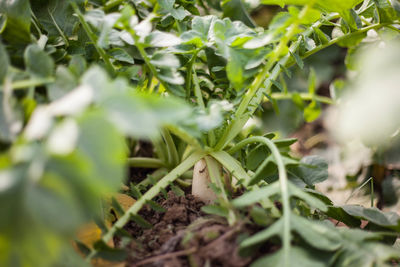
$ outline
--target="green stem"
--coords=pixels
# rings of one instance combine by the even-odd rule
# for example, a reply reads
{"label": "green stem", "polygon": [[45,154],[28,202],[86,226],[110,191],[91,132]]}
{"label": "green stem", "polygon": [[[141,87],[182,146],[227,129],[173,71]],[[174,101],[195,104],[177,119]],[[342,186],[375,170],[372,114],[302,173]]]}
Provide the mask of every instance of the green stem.
{"label": "green stem", "polygon": [[194,87],[194,93],[197,100],[197,103],[202,110],[206,109],[205,108],[205,106],[201,90],[199,83],[198,77],[194,66],[192,66],[193,79]]}
{"label": "green stem", "polygon": [[[31,79],[18,81],[11,83],[11,86],[13,90],[18,89],[24,89],[26,88],[39,86],[47,84],[54,82],[54,78],[46,78],[44,79]],[[1,85],[0,87],[1,89]]]}
{"label": "green stem", "polygon": [[[385,26],[388,26],[388,24],[374,24],[363,28],[355,32],[350,33],[336,38],[331,40],[330,41],[315,48],[314,49],[307,52],[302,57],[302,59],[305,59],[328,47],[329,47],[339,42],[347,39],[357,35],[361,33],[363,33],[373,29],[378,29]],[[295,64],[294,60],[291,60],[286,66],[287,68]]]}
{"label": "green stem", "polygon": [[205,159],[211,181],[221,190],[221,194],[218,196],[223,199],[222,200],[225,206],[228,207],[229,211],[228,216],[228,221],[229,225],[233,225],[236,223],[237,219],[234,211],[231,207],[230,209],[231,204],[230,204],[227,193],[225,188],[224,177],[223,177],[221,164],[220,164],[213,158],[209,156],[206,156]]}
{"label": "green stem", "polygon": [[[238,111],[233,119],[224,132],[222,136],[215,147],[216,150],[221,150],[232,140],[239,134],[243,127],[262,101],[264,96],[264,92],[268,91],[272,85],[271,80],[276,80],[281,72],[282,66],[286,65],[290,57],[289,53],[276,63],[269,77],[262,76],[269,72],[264,70],[257,76],[255,81],[251,84],[251,90],[256,92],[255,95],[246,95],[246,100],[241,101],[248,104],[242,108],[239,114]],[[296,51],[304,37],[305,36],[309,36],[314,30],[314,28],[320,27],[323,23],[323,21],[318,21],[309,28],[290,46],[289,50],[293,53]],[[328,17],[327,20],[331,20],[338,17],[337,13]],[[265,85],[260,89],[261,84]],[[251,101],[247,103],[248,100],[249,98]],[[256,85],[260,86],[257,89]],[[247,111],[244,114],[243,111]],[[267,78],[265,82],[263,81]]]}
{"label": "green stem", "polygon": [[[302,100],[309,101],[315,100],[322,103],[327,104],[334,104],[334,102],[331,98],[317,95],[313,95],[308,93],[300,93],[299,96],[300,96]],[[292,93],[272,93],[271,96],[272,99],[281,100],[292,99],[292,98],[294,94]]]}
{"label": "green stem", "polygon": [[168,151],[166,145],[162,139],[160,135],[159,137],[153,138],[151,138],[151,140],[158,158],[167,165],[168,163]]}
{"label": "green stem", "polygon": [[171,135],[169,131],[165,129],[163,131],[162,129],[162,134],[166,143],[166,146],[169,158],[168,161],[171,167],[175,167],[179,162],[179,157],[175,144]]}
{"label": "green stem", "polygon": [[[150,200],[157,196],[162,189],[167,187],[168,185],[179,177],[192,167],[198,161],[206,155],[206,153],[202,151],[198,151],[190,156],[184,161],[174,169],[165,176],[155,185],[150,189],[129,208],[114,224],[102,238],[103,243],[107,243],[112,238],[118,229],[122,229],[125,225],[130,219],[132,215],[136,215],[145,204]],[[96,253],[95,249],[88,255],[87,260],[90,260]]]}
{"label": "green stem", "polygon": [[132,158],[128,158],[128,163],[130,167],[149,168],[158,168],[165,167],[165,165],[163,161],[159,159],[154,158],[140,157],[136,157]]}
{"label": "green stem", "polygon": [[283,210],[283,230],[282,237],[283,241],[284,265],[282,266],[290,266],[290,243],[291,239],[290,224],[290,197],[288,187],[288,181],[286,169],[281,155],[277,147],[274,142],[269,139],[265,137],[250,137],[240,142],[235,146],[228,151],[228,153],[234,153],[243,147],[249,144],[254,143],[260,143],[266,145],[270,150],[273,156],[278,167],[279,180],[282,200]]}
{"label": "green stem", "polygon": [[373,177],[371,177],[371,181],[370,186],[371,194],[370,192],[371,196],[371,207],[374,207],[374,184]]}
{"label": "green stem", "polygon": [[110,1],[109,1],[104,5],[103,10],[106,11],[107,11],[123,3],[125,1],[123,0],[112,0]]}
{"label": "green stem", "polygon": [[76,13],[81,24],[86,33],[93,44],[95,48],[98,53],[102,58],[108,71],[113,75],[115,74],[115,70],[112,64],[108,55],[103,48],[99,47],[97,43],[97,38],[96,34],[94,34],[89,25],[85,20],[84,17],[76,3],[72,1],[70,1],[70,3],[75,13]]}
{"label": "green stem", "polygon": [[60,35],[64,41],[65,42],[65,46],[68,47],[69,45],[69,41],[67,37],[58,25],[57,22],[53,16],[52,12],[49,9],[47,10],[50,17],[53,23]]}

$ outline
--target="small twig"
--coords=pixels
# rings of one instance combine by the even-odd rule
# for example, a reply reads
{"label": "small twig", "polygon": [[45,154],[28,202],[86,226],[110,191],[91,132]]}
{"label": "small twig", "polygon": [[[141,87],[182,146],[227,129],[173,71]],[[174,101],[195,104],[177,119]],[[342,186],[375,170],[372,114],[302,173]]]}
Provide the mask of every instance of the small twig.
{"label": "small twig", "polygon": [[197,247],[193,247],[188,249],[179,251],[156,256],[146,259],[134,264],[133,266],[142,266],[151,263],[166,259],[178,257],[183,256],[190,254],[191,254],[197,251]]}

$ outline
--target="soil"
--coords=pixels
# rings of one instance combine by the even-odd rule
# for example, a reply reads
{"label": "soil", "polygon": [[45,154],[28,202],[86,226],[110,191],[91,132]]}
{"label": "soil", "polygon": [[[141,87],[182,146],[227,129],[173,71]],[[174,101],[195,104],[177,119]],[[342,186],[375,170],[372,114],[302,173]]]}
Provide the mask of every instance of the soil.
{"label": "soil", "polygon": [[204,204],[193,196],[189,194],[182,196],[176,196],[171,190],[168,194],[167,199],[158,202],[165,210],[165,212],[156,212],[149,207],[144,207],[139,214],[150,223],[153,227],[149,229],[144,229],[132,222],[127,225],[125,229],[135,238],[129,246],[129,254],[126,266],[172,267],[197,266],[214,266],[239,267],[246,266],[252,261],[251,257],[245,258],[239,257],[237,241],[239,236],[246,232],[253,232],[244,225],[237,225],[232,227],[228,226],[224,220],[220,218],[205,216],[200,209]]}

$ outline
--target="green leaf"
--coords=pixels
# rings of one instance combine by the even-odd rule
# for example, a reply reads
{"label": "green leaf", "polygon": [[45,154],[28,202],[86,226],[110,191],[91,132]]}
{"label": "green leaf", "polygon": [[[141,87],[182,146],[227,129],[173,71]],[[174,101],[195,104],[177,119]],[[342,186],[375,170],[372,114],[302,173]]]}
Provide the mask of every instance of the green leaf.
{"label": "green leaf", "polygon": [[142,217],[143,216],[137,215],[131,215],[131,219],[137,224],[141,227],[145,229],[149,229],[153,227],[153,225]]}
{"label": "green leaf", "polygon": [[159,31],[152,31],[145,39],[145,43],[153,47],[168,47],[178,45],[183,41],[178,37],[170,33],[163,32]]}
{"label": "green leaf", "polygon": [[396,12],[391,3],[391,1],[387,0],[373,0],[373,1],[375,4],[378,11],[379,18],[379,22],[382,23],[389,23],[396,19],[397,18],[396,14],[397,16]]}
{"label": "green leaf", "polygon": [[241,61],[241,59],[239,55],[233,52],[232,52],[226,68],[227,72],[228,78],[233,85],[235,89],[239,91],[242,89],[243,81],[244,81],[243,72]]}
{"label": "green leaf", "polygon": [[137,136],[145,138],[153,137],[158,134],[158,129],[164,125],[171,124],[175,124],[187,118],[191,115],[191,109],[184,103],[177,99],[171,98],[163,98],[153,95],[142,95],[131,93],[114,94],[103,100],[101,104],[107,111],[112,121],[125,133],[132,136]]}
{"label": "green leaf", "polygon": [[127,255],[126,251],[121,249],[111,247],[106,244],[101,240],[99,240],[94,244],[94,248],[95,248],[97,252],[96,254],[96,258],[101,258],[107,261],[114,262],[120,262],[125,260],[127,256]]}
{"label": "green leaf", "polygon": [[334,206],[329,206],[329,208],[326,214],[330,217],[345,224],[350,227],[358,227],[361,225],[361,221],[358,219],[350,215],[343,210],[343,208]]}
{"label": "green leaf", "polygon": [[150,205],[150,206],[154,211],[163,213],[166,212],[166,209],[154,201],[153,200],[149,200],[145,202],[147,203],[146,204]]}
{"label": "green leaf", "polygon": [[314,100],[304,109],[304,117],[306,121],[307,122],[311,122],[315,120],[320,116],[321,112],[321,108],[318,102]]}
{"label": "green leaf", "polygon": [[180,63],[178,58],[174,55],[169,53],[157,52],[154,54],[153,54],[150,60],[150,63],[158,67],[163,68],[171,68],[176,69],[180,67]]}
{"label": "green leaf", "polygon": [[[325,254],[308,249],[299,247],[291,247],[289,257],[289,262],[288,266],[296,266],[319,267],[326,267],[328,261],[329,263],[329,258]],[[260,258],[250,265],[253,267],[268,267],[283,266],[283,260],[284,254],[281,248],[279,251]]]}
{"label": "green leaf", "polygon": [[322,201],[308,193],[304,192],[302,189],[298,188],[294,185],[289,182],[288,184],[289,188],[289,191],[291,195],[299,198],[303,200],[309,204],[311,206],[319,209],[322,211],[327,211],[328,209],[327,207]]}
{"label": "green leaf", "polygon": [[279,193],[279,184],[280,183],[276,182],[275,183],[256,189],[253,190],[245,193],[239,197],[233,200],[232,204],[236,207],[245,207],[258,202],[269,197]]}
{"label": "green leaf", "polygon": [[[350,9],[354,7],[361,2],[363,1],[361,0],[317,0],[316,5],[322,8],[327,11],[332,12],[339,12],[344,11]],[[309,0],[261,0],[261,3],[266,4],[270,4],[279,5],[282,7],[286,5],[305,5],[309,4]]]}
{"label": "green leaf", "polygon": [[59,66],[56,71],[56,78],[55,82],[52,83],[47,86],[48,90],[48,94],[49,98],[53,101],[62,97],[72,90],[78,85],[76,79],[72,73],[67,68],[63,66]]}
{"label": "green leaf", "polygon": [[128,52],[126,52],[126,50],[119,48],[112,48],[114,49],[110,49],[108,52],[113,58],[121,62],[132,64],[134,64],[134,60],[131,55],[128,54]]}
{"label": "green leaf", "polygon": [[[102,185],[109,190],[117,189],[124,176],[124,168],[126,155],[125,146],[122,137],[113,124],[105,118],[104,114],[97,112],[92,112],[84,115],[79,121],[80,133],[77,145],[79,154],[86,158],[91,163],[93,172],[92,174],[98,181],[99,185]],[[102,132],[98,132],[100,128]]]}
{"label": "green leaf", "polygon": [[183,6],[181,6],[177,8],[174,7],[175,1],[176,0],[159,0],[156,2],[158,2],[161,8],[160,13],[169,16],[167,15],[172,15],[172,17],[179,21],[183,20],[186,16],[190,15],[190,13],[189,12],[185,10]]}
{"label": "green leaf", "polygon": [[337,266],[349,267],[378,266],[387,266],[386,262],[390,259],[399,258],[399,251],[390,246],[384,245],[375,241],[376,240],[382,238],[377,234],[357,229],[351,229],[339,228],[343,241],[343,246],[335,262]]}
{"label": "green leaf", "polygon": [[307,156],[302,158],[300,162],[300,166],[295,171],[296,175],[304,181],[307,185],[312,186],[318,183],[325,181],[328,177],[328,165],[326,161],[321,157],[315,155],[311,156]]}
{"label": "green leaf", "polygon": [[245,248],[264,242],[273,236],[281,236],[281,234],[283,230],[283,221],[284,220],[280,219],[265,229],[261,231],[258,232],[250,237],[247,238],[240,243],[240,247],[241,249]]}
{"label": "green leaf", "polygon": [[[73,15],[74,13],[69,1],[61,0],[36,0],[31,2],[32,9],[42,27],[46,30],[47,34],[51,37],[57,37],[64,33],[65,36],[69,36],[73,34],[73,29],[78,19],[77,17]],[[81,7],[83,1],[74,1]]]}
{"label": "green leaf", "polygon": [[361,206],[353,205],[342,206],[342,208],[346,213],[359,219],[367,220],[375,224],[389,228],[394,229],[400,232],[400,217],[397,213],[393,212],[383,212],[376,208],[365,208]]}
{"label": "green leaf", "polygon": [[332,251],[336,250],[340,247],[342,242],[340,234],[336,232],[334,225],[328,225],[322,222],[309,220],[294,214],[291,214],[291,225],[292,229],[296,231],[306,242],[314,247],[314,248],[328,251]]}
{"label": "green leaf", "polygon": [[228,209],[219,205],[206,205],[208,206],[204,206],[200,209],[205,213],[219,216],[224,217],[228,217],[229,211]]}
{"label": "green leaf", "polygon": [[222,1],[221,5],[223,12],[223,17],[228,17],[233,20],[237,20],[241,21],[245,24],[250,27],[254,27],[256,26],[247,11],[242,0],[226,0]]}
{"label": "green leaf", "polygon": [[37,45],[33,44],[27,47],[25,51],[24,56],[25,64],[30,74],[35,77],[45,78],[52,77],[54,70],[54,62],[52,58],[44,51]]}
{"label": "green leaf", "polygon": [[31,19],[31,15],[30,0],[15,0],[11,1],[0,1],[0,13],[5,14],[6,18],[6,25],[3,33],[2,34],[7,41],[12,44],[27,43],[31,40],[30,33]]}

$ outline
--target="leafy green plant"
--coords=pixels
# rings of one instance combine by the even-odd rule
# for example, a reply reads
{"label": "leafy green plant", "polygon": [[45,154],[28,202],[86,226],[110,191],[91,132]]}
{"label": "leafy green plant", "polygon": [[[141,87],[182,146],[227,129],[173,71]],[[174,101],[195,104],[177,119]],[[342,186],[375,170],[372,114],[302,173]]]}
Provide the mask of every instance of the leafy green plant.
{"label": "leafy green plant", "polygon": [[[398,251],[383,242],[400,232],[400,216],[357,206],[336,206],[325,196],[315,190],[315,184],[327,179],[327,164],[319,157],[294,158],[290,153],[290,147],[296,140],[275,138],[275,134],[258,135],[253,130],[243,131],[246,124],[258,111],[262,103],[288,99],[301,108],[307,122],[319,117],[321,104],[332,104],[337,100],[317,95],[315,73],[310,71],[308,93],[293,92],[288,89],[285,81],[291,77],[291,67],[303,68],[305,59],[330,46],[337,45],[353,49],[365,40],[369,31],[394,31],[398,39],[399,10],[397,1],[380,0],[372,1],[260,1],[264,4],[277,4],[286,8],[276,15],[267,29],[256,28],[242,1],[106,1],[39,1],[18,0],[0,2],[0,60],[1,103],[0,132],[2,147],[0,182],[0,232],[1,264],[13,266],[49,266],[66,258],[80,263],[80,258],[71,256],[69,241],[79,226],[95,217],[103,231],[103,236],[92,249],[85,248],[88,260],[99,255],[119,260],[120,251],[107,247],[106,243],[116,235],[124,236],[123,227],[132,219],[144,222],[137,213],[168,187],[190,186],[193,166],[204,160],[210,180],[203,183],[214,191],[214,204],[204,207],[204,211],[225,217],[231,226],[243,222],[260,225],[264,229],[240,242],[243,251],[272,240],[280,249],[255,261],[253,266],[365,266],[382,265],[398,257]],[[110,227],[105,226],[105,204],[101,201],[106,195],[117,191],[125,179],[127,166],[153,169],[152,175],[130,188],[138,200]],[[141,139],[151,140],[156,157],[132,157],[132,144]],[[370,229],[337,229],[327,218],[343,222],[353,228],[359,228],[361,219],[369,222]],[[242,195],[233,199],[233,192],[244,191]],[[282,203],[282,208],[277,208],[274,203]]]}

